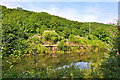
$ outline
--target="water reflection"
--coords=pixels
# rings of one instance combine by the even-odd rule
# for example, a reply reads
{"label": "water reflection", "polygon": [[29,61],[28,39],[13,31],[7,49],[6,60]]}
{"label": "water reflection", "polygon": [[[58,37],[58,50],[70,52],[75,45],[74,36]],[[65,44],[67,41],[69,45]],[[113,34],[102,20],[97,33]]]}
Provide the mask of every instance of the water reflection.
{"label": "water reflection", "polygon": [[83,62],[71,63],[71,65],[74,65],[83,70],[84,68],[89,69],[92,67],[90,65],[92,64],[91,60],[89,64],[88,62]]}
{"label": "water reflection", "polygon": [[[85,68],[89,69],[91,68],[90,64],[94,63],[101,59],[104,55],[103,56],[103,52],[99,53],[95,53],[91,52],[92,53],[84,53],[84,55],[80,56],[78,56],[82,53],[63,54],[62,55],[56,54],[57,57],[54,58],[49,55],[39,55],[39,54],[35,56],[31,56],[25,57],[23,61],[14,66],[13,70],[17,68],[24,72],[26,69],[30,71],[34,69],[35,69],[34,59],[36,59],[37,63],[37,68],[40,70],[45,71],[47,68],[49,66],[54,69],[59,69],[72,66],[73,65],[74,65],[83,70]],[[28,68],[24,68],[24,66],[28,66]]]}
{"label": "water reflection", "polygon": [[85,69],[91,69],[91,66],[89,66],[93,63],[90,61],[90,63],[86,62],[82,62],[72,63],[69,65],[64,65],[63,67],[59,67],[55,69],[61,69],[66,67],[69,68],[70,66],[74,66],[79,68],[80,69],[84,70]]}

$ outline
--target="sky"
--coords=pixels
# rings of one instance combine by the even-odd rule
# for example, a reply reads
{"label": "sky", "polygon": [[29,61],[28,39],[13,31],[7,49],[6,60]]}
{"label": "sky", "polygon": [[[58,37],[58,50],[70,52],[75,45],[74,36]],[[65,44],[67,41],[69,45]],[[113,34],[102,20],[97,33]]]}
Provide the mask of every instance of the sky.
{"label": "sky", "polygon": [[59,1],[59,2],[52,0],[54,1],[46,1],[46,0],[43,2],[42,0],[40,1],[37,0],[33,1],[18,1],[10,0],[12,1],[5,0],[8,2],[2,1],[0,1],[0,5],[3,5],[9,8],[14,8],[21,7],[26,10],[37,12],[46,12],[52,15],[60,16],[61,17],[71,20],[81,22],[96,22],[108,24],[110,23],[114,23],[118,22],[116,20],[118,17],[118,4],[117,0],[111,0],[111,2],[105,1],[107,2],[101,1],[95,1],[97,2],[93,1],[91,2],[86,0],[86,2],[84,1],[78,1],[74,0],[68,1],[64,2],[66,1]]}

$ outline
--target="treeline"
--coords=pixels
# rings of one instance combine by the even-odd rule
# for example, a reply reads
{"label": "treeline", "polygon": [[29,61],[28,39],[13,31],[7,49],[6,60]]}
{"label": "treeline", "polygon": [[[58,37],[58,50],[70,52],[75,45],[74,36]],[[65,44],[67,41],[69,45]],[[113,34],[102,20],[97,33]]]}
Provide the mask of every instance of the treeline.
{"label": "treeline", "polygon": [[41,36],[44,31],[47,30],[55,30],[58,34],[59,35],[65,38],[70,38],[68,37],[72,34],[74,35],[78,35],[81,37],[88,37],[88,39],[99,40],[104,41],[102,42],[110,43],[111,39],[112,38],[116,35],[117,27],[116,29],[114,25],[100,23],[92,22],[91,23],[87,22],[80,22],[67,20],[67,19],[52,15],[49,14],[45,12],[40,12],[40,13],[24,10],[23,9],[18,7],[17,9],[11,9],[4,7],[6,6],[0,6],[1,7],[2,7],[2,43],[3,49],[2,47],[3,56],[11,54],[16,50],[19,50],[23,55],[26,46],[25,41],[30,37],[36,34],[38,34]]}

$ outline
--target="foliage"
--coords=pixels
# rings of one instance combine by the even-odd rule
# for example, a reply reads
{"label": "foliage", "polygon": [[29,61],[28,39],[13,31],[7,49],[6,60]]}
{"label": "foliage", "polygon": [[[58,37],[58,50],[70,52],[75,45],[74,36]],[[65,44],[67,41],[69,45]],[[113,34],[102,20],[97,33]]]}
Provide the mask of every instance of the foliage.
{"label": "foliage", "polygon": [[[2,8],[2,40],[3,52],[3,56],[7,56],[11,54],[13,54],[14,51],[12,50],[17,50],[21,48],[21,47],[24,49],[20,51],[24,51],[25,44],[24,46],[25,39],[26,40],[33,35],[38,34],[42,35],[45,30],[54,30],[50,37],[46,32],[46,36],[49,36],[49,37],[44,38],[44,39],[49,41],[53,43],[55,43],[60,40],[60,37],[60,36],[62,37],[67,38],[71,35],[72,38],[72,35],[78,35],[81,37],[88,37],[89,40],[96,39],[103,40],[101,41],[106,42],[112,44],[110,39],[114,37],[110,34],[114,35],[116,34],[116,30],[115,26],[106,24],[98,23],[94,22],[90,23],[86,22],[85,23],[81,22],[67,20],[67,19],[52,15],[48,14],[49,13],[43,12],[37,13],[25,10],[19,7],[16,9],[11,9],[4,7],[6,6],[1,6]],[[88,41],[84,42],[83,41],[85,40],[79,40],[78,37],[74,37],[72,41],[76,43],[88,43]],[[24,52],[20,52],[23,54],[24,54]],[[16,49],[16,45],[18,46]],[[89,29],[90,27],[90,31]]]}
{"label": "foliage", "polygon": [[26,41],[26,45],[27,45],[25,53],[30,54],[39,53],[37,54],[43,53],[45,53],[43,54],[47,53],[47,49],[45,47],[41,46],[40,41],[41,41],[38,36],[32,36],[34,37],[30,38]]}
{"label": "foliage", "polygon": [[79,35],[76,36],[72,34],[69,36],[69,40],[74,43],[78,43],[82,40],[81,39]]}
{"label": "foliage", "polygon": [[118,49],[118,52],[120,52],[120,31],[119,31],[114,39],[113,40],[115,41],[112,41],[113,45],[113,49]]}
{"label": "foliage", "polygon": [[43,35],[43,41],[48,41],[52,43],[55,43],[60,40],[60,36],[54,31],[44,31],[42,37]]}
{"label": "foliage", "polygon": [[[36,77],[36,75],[32,75],[28,76],[28,72],[23,73],[23,72],[19,70],[19,73],[17,73],[18,69],[17,69],[13,71],[11,70],[15,67],[13,66],[23,60],[24,56],[27,55],[41,54],[45,54],[49,53],[48,48],[44,47],[41,45],[41,41],[48,41],[53,44],[57,43],[59,40],[60,44],[59,42],[57,47],[64,51],[66,46],[68,46],[69,45],[65,44],[66,40],[65,38],[68,38],[71,43],[77,44],[90,45],[90,46],[95,48],[106,49],[112,49],[110,50],[118,49],[120,53],[120,35],[117,31],[116,24],[115,26],[107,24],[92,22],[83,22],[71,21],[57,16],[51,15],[45,12],[42,12],[38,13],[30,11],[24,10],[23,9],[19,7],[16,9],[10,9],[4,6],[1,6],[0,7],[2,7],[2,17],[0,21],[2,21],[2,56],[4,62],[7,59],[11,59],[11,61],[7,60],[7,66],[3,66],[4,68],[3,73],[5,69],[6,70],[5,74],[3,74],[5,79],[6,78],[21,77],[22,75],[28,78],[35,77]],[[105,54],[103,60],[97,62],[92,64],[92,67],[90,71],[84,71],[84,72],[77,68],[72,67],[53,71],[54,69],[49,68],[45,69],[45,72],[40,70],[37,72],[38,77],[45,78],[43,77],[57,78],[61,77],[62,78],[92,78],[96,78],[100,77],[101,78],[105,77],[110,78],[119,78],[120,74],[119,75],[120,67],[120,63],[119,65],[120,58],[119,56],[115,56],[117,53],[111,53],[109,56],[109,54]],[[43,37],[43,39],[39,39],[38,35]],[[28,69],[29,66],[24,67]],[[73,49],[75,48],[70,48]]]}
{"label": "foliage", "polygon": [[58,49],[63,50],[64,51],[66,46],[68,45],[64,43],[67,41],[64,39],[59,42],[61,43],[58,43]]}

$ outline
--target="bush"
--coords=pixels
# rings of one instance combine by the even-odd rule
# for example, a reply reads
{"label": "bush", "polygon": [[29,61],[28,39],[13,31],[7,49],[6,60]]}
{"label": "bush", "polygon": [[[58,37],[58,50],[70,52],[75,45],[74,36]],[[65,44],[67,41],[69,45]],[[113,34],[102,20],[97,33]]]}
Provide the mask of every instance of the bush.
{"label": "bush", "polygon": [[55,43],[61,39],[60,37],[54,30],[52,31],[48,30],[50,31],[46,30],[48,31],[44,31],[42,35],[43,36],[43,40],[46,41],[50,41],[52,44]]}
{"label": "bush", "polygon": [[69,37],[70,42],[77,43],[82,43],[82,42],[84,38],[83,38],[78,35],[73,35],[72,33]]}
{"label": "bush", "polygon": [[34,54],[35,53],[39,53],[37,54],[42,53],[43,54],[44,52],[44,54],[47,53],[48,53],[47,50],[47,48],[40,45],[40,41],[41,41],[39,37],[35,36],[34,36],[30,38],[26,41],[26,46],[25,53]]}
{"label": "bush", "polygon": [[[62,39],[58,45],[58,49],[59,49],[64,50],[66,48],[64,47],[68,45],[66,44],[64,44],[66,40],[64,38],[63,41]],[[64,49],[63,49],[63,48],[64,48]]]}

